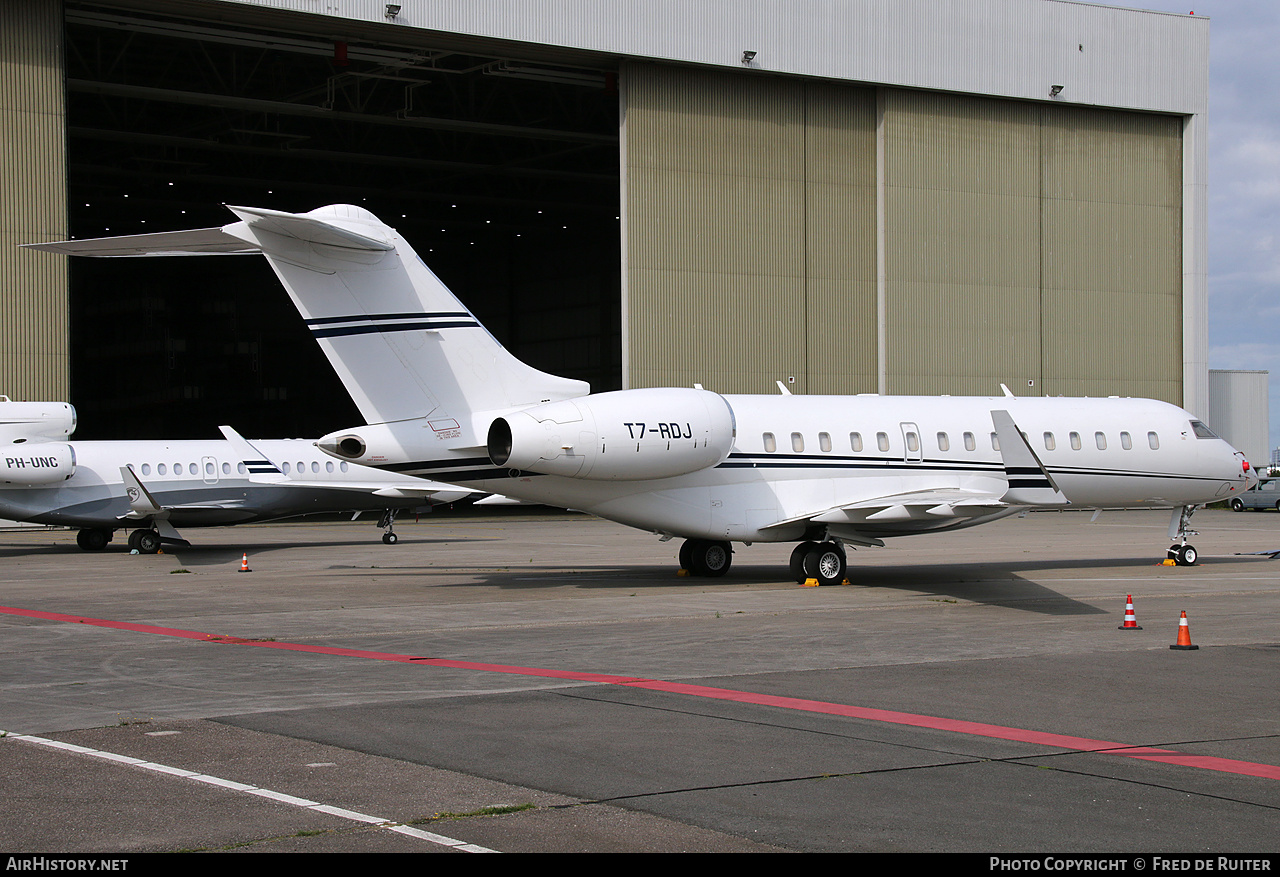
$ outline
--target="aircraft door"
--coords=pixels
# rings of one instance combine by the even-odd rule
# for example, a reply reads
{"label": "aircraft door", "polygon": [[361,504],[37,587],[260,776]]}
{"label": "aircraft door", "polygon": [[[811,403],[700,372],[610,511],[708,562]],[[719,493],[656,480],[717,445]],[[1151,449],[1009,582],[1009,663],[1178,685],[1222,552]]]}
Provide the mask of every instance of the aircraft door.
{"label": "aircraft door", "polygon": [[921,463],[923,459],[923,448],[919,429],[915,423],[901,422],[900,426],[904,443],[904,462],[911,463]]}

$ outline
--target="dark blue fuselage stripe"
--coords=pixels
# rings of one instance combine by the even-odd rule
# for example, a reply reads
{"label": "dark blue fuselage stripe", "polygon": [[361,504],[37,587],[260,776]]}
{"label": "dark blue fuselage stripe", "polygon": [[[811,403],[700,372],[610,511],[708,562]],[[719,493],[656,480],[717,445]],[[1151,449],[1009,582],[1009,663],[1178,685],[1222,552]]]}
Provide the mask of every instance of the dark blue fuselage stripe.
{"label": "dark blue fuselage stripe", "polygon": [[460,318],[475,319],[468,311],[459,312],[412,312],[389,314],[357,315],[338,317],[312,318],[305,321],[308,326],[316,326],[339,323],[377,322],[442,318]]}
{"label": "dark blue fuselage stripe", "polygon": [[369,325],[330,328],[326,329],[313,329],[313,336],[318,339],[322,338],[347,336],[363,334],[386,333],[419,330],[471,327],[476,329],[480,324],[474,320],[444,322],[417,322],[413,323]]}

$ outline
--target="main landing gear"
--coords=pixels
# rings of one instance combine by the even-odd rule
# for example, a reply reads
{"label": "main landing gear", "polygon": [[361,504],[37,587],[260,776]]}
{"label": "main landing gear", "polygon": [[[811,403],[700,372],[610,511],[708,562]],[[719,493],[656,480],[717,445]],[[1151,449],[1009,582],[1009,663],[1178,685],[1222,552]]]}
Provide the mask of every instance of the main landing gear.
{"label": "main landing gear", "polygon": [[847,569],[847,560],[843,547],[839,542],[831,541],[819,543],[807,541],[799,543],[793,551],[790,560],[790,572],[798,584],[803,584],[809,579],[814,579],[821,585],[834,585],[844,582]]}
{"label": "main landing gear", "polygon": [[680,548],[679,557],[681,568],[689,571],[694,575],[702,577],[719,577],[728,572],[732,562],[732,548],[729,542],[723,541],[692,539],[684,542]]}
{"label": "main landing gear", "polygon": [[150,529],[140,528],[132,531],[128,538],[128,545],[131,551],[136,551],[140,554],[155,554],[159,552],[162,543],[159,533]]}
{"label": "main landing gear", "polygon": [[1194,565],[1199,557],[1196,549],[1187,543],[1188,537],[1199,534],[1190,527],[1190,519],[1195,510],[1196,506],[1184,506],[1174,510],[1170,526],[1170,537],[1179,540],[1168,549],[1167,556],[1174,561],[1177,565],[1186,566]]}
{"label": "main landing gear", "polygon": [[385,530],[381,540],[386,544],[390,545],[398,543],[398,538],[393,531],[393,527],[395,514],[395,510],[391,509],[387,509],[379,520],[377,526]]}
{"label": "main landing gear", "polygon": [[105,528],[83,528],[78,531],[76,539],[78,545],[82,550],[91,551],[102,551],[112,539],[113,530]]}

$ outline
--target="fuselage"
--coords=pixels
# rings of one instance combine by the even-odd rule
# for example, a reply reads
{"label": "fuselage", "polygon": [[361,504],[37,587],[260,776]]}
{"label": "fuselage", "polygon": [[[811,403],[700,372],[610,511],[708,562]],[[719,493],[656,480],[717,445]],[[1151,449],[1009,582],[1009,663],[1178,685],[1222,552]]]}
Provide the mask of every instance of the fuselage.
{"label": "fuselage", "polygon": [[[0,519],[88,528],[124,527],[131,508],[120,469],[129,465],[158,503],[171,510],[168,521],[176,527],[217,526],[328,511],[411,508],[462,497],[463,490],[429,499],[420,494],[402,497],[373,495],[379,486],[421,488],[422,480],[339,461],[317,450],[309,439],[255,440],[254,446],[277,464],[288,479],[274,484],[255,479],[230,443],[218,440],[92,441],[71,442],[75,452],[75,473],[53,486],[0,486]],[[366,489],[353,489],[357,485],[371,485]]]}
{"label": "fuselage", "polygon": [[[725,396],[736,425],[731,453],[718,465],[675,477],[638,481],[608,481],[498,470],[475,457],[397,469],[521,499],[580,509],[624,524],[685,537],[751,541],[788,541],[803,538],[811,522],[790,520],[884,496],[951,490],[1002,497],[1010,483],[992,422],[992,410],[1007,410],[1069,505],[1089,507],[1194,505],[1228,498],[1246,489],[1251,480],[1242,455],[1180,408],[1160,401],[1116,398],[816,396]],[[872,538],[968,527],[1025,507],[1009,502],[1006,507],[972,515],[917,516],[908,520],[854,520],[850,526]],[[602,444],[636,435],[636,421],[598,425]]]}

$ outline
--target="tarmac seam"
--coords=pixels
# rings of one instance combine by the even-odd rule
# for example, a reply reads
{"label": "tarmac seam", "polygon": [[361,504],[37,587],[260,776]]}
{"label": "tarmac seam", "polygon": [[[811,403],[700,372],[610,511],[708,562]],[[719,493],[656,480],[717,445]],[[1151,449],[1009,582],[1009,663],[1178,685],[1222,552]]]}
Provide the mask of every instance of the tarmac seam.
{"label": "tarmac seam", "polygon": [[177,777],[232,791],[245,793],[277,802],[369,825],[463,852],[490,853],[497,851],[409,826],[386,819],[256,786],[181,768],[165,765],[139,758],[105,751],[33,735],[13,734],[0,730],[0,739],[9,739],[100,759],[158,773]]}

